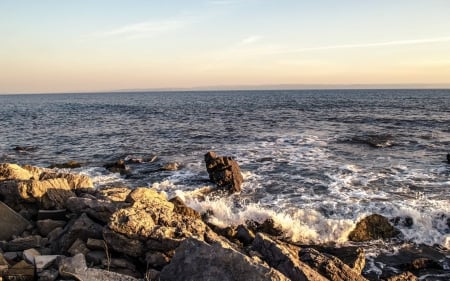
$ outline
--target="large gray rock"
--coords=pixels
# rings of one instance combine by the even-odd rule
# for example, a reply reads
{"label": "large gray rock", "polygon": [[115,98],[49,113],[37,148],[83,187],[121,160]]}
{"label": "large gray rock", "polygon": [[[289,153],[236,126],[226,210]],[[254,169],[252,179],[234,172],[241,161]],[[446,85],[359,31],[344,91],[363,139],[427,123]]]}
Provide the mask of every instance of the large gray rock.
{"label": "large gray rock", "polygon": [[225,189],[232,193],[235,192],[240,192],[243,181],[243,178],[238,163],[230,157],[219,157],[215,152],[209,151],[205,156],[205,160],[207,171],[209,175],[210,180],[216,184],[220,188]]}
{"label": "large gray rock", "polygon": [[2,241],[0,242],[0,246],[5,252],[9,252],[22,251],[32,248],[40,248],[42,245],[42,237],[38,235],[34,235],[32,236],[20,237],[7,242]]}
{"label": "large gray rock", "polygon": [[119,281],[135,281],[139,280],[133,277],[105,270],[90,268],[87,267],[85,258],[83,254],[78,254],[71,258],[65,258],[60,261],[59,268],[60,275],[67,278],[75,278],[81,281]]}
{"label": "large gray rock", "polygon": [[102,236],[103,227],[92,220],[84,213],[72,223],[68,224],[64,230],[65,232],[59,240],[59,249],[63,251],[67,251],[78,238],[86,242],[88,238],[100,239]]}
{"label": "large gray rock", "polygon": [[165,266],[161,272],[160,276],[160,280],[173,280],[194,281],[211,280],[232,281],[244,280],[248,281],[273,280],[289,280],[286,276],[256,260],[254,260],[243,254],[230,248],[225,248],[218,244],[211,245],[196,239],[189,238],[184,241],[176,251],[169,265]]}
{"label": "large gray rock", "polygon": [[329,255],[323,254],[314,249],[310,248],[306,248],[301,250],[299,254],[300,260],[306,263],[321,274],[330,280],[335,281],[366,281],[368,280],[360,275],[360,274],[353,270],[347,265],[337,258]]}
{"label": "large gray rock", "polygon": [[110,202],[105,200],[86,198],[76,197],[72,197],[67,199],[66,204],[67,209],[74,213],[80,214],[84,212],[90,216],[106,224],[109,220],[112,214],[120,208],[130,204],[114,202]]}
{"label": "large gray rock", "polygon": [[387,239],[392,238],[400,234],[400,231],[391,225],[389,221],[386,217],[376,214],[368,216],[358,222],[354,230],[348,236],[350,241],[359,242],[374,240],[379,239]]}
{"label": "large gray rock", "polygon": [[261,254],[262,259],[289,278],[294,281],[320,281],[318,280],[325,281],[328,280],[322,276],[307,265],[298,259],[298,249],[290,249],[287,245],[283,245],[274,241],[264,234],[258,233],[252,243],[252,248]]}
{"label": "large gray rock", "polygon": [[29,224],[27,220],[10,208],[7,205],[0,201],[0,240],[6,240],[10,239],[14,235],[19,235],[26,229]]}

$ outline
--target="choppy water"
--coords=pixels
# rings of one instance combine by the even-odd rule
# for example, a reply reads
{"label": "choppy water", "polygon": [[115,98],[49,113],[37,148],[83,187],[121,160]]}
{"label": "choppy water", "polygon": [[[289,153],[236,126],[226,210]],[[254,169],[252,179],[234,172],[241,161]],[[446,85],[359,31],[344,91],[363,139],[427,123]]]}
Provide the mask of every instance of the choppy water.
{"label": "choppy water", "polygon": [[[388,217],[411,216],[415,224],[409,227],[398,225],[406,239],[419,243],[436,244],[450,248],[450,164],[446,164],[446,155],[450,150],[450,90],[329,90],[323,91],[283,91],[128,93],[0,96],[0,161],[43,166],[75,160],[86,164],[76,171],[91,175],[98,186],[125,184],[129,186],[152,186],[171,195],[176,194],[184,198],[189,205],[200,211],[213,209],[215,223],[241,223],[248,219],[264,219],[270,216],[282,224],[289,237],[296,241],[345,242],[347,235],[361,217],[376,212]],[[214,150],[220,155],[234,156],[241,166],[245,179],[243,193],[234,196],[197,198],[200,188],[210,185],[202,157],[209,150]],[[145,162],[129,164],[131,174],[127,177],[109,173],[102,165],[120,158],[124,159],[141,158]],[[161,165],[175,161],[182,165],[179,171],[159,171]],[[23,153],[12,149],[18,145],[34,148]],[[156,155],[157,161],[145,161]]]}

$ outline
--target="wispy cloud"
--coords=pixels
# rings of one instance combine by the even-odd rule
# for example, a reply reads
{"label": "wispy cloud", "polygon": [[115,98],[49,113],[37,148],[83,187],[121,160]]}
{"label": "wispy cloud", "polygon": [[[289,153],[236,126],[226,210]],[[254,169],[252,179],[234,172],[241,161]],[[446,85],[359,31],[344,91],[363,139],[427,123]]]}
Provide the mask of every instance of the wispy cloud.
{"label": "wispy cloud", "polygon": [[262,39],[262,36],[257,35],[253,35],[248,37],[247,37],[240,41],[239,44],[240,45],[246,45],[251,44],[258,41]]}
{"label": "wispy cloud", "polygon": [[117,36],[127,37],[125,38],[131,39],[154,36],[159,34],[179,29],[185,26],[186,22],[179,20],[162,20],[158,21],[148,21],[130,24],[123,26],[110,30],[98,33],[102,36],[108,37]]}
{"label": "wispy cloud", "polygon": [[233,4],[237,1],[229,0],[210,0],[212,1],[207,1],[208,4],[213,5],[228,5]]}
{"label": "wispy cloud", "polygon": [[431,43],[435,43],[450,42],[450,36],[446,37],[426,38],[419,39],[403,40],[399,40],[379,42],[366,43],[344,44],[332,45],[309,47],[301,48],[293,49],[295,48],[287,49],[282,49],[274,51],[274,53],[291,53],[302,52],[315,51],[335,49],[349,49],[364,48],[385,47],[392,46],[413,45],[426,44]]}

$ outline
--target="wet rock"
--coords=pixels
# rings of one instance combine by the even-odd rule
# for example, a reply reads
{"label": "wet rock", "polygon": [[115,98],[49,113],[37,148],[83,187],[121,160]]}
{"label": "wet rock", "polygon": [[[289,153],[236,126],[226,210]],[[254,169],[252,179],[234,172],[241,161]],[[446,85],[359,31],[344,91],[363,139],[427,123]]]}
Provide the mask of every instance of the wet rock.
{"label": "wet rock", "polygon": [[63,169],[69,169],[80,168],[81,166],[81,164],[76,161],[75,161],[72,160],[67,162],[59,164],[53,164],[48,167],[48,168],[52,169],[56,168]]}
{"label": "wet rock", "polygon": [[370,134],[368,135],[356,136],[352,138],[352,142],[359,143],[368,145],[374,148],[383,148],[390,147],[394,145],[393,136],[384,134]]}
{"label": "wet rock", "polygon": [[328,280],[320,275],[298,259],[298,251],[294,251],[280,244],[278,244],[267,236],[261,233],[258,233],[255,238],[252,244],[252,249],[258,252],[263,260],[286,276],[291,280]]}
{"label": "wet rock", "polygon": [[59,240],[59,244],[60,248],[63,252],[68,250],[73,243],[76,239],[80,239],[86,242],[88,238],[93,238],[98,239],[102,238],[102,233],[103,227],[90,219],[84,212],[81,216],[72,223],[67,225],[64,231],[66,231]]}
{"label": "wet rock", "polygon": [[360,242],[373,240],[380,239],[387,239],[392,238],[400,234],[400,231],[393,227],[389,222],[387,218],[377,214],[373,214],[365,218],[358,222],[355,228],[349,235],[349,241]]}
{"label": "wet rock", "polygon": [[10,239],[14,235],[19,235],[26,229],[29,224],[29,222],[16,212],[7,206],[7,205],[0,201],[0,240],[6,240]]}
{"label": "wet rock", "polygon": [[387,281],[419,281],[419,280],[415,275],[410,272],[405,272],[398,275],[393,276],[383,280]]}
{"label": "wet rock", "polygon": [[166,171],[177,171],[179,169],[180,165],[178,163],[174,162],[175,163],[168,163],[164,165],[161,169],[161,170]]}
{"label": "wet rock", "polygon": [[36,225],[38,230],[40,234],[41,235],[45,237],[51,232],[58,227],[63,227],[65,226],[67,222],[65,221],[59,221],[48,219],[44,220],[40,220],[36,221]]}
{"label": "wet rock", "polygon": [[83,254],[78,254],[71,258],[65,258],[60,261],[59,268],[59,272],[61,276],[68,278],[75,278],[78,280],[103,280],[126,281],[137,281],[138,279],[130,276],[124,275],[109,271],[87,267],[85,258]]}
{"label": "wet rock", "polygon": [[242,242],[244,245],[248,245],[252,243],[255,238],[255,234],[249,229],[243,225],[239,225],[236,229],[236,233],[235,238]]}
{"label": "wet rock", "polygon": [[279,236],[283,234],[282,228],[280,224],[276,223],[272,218],[268,218],[261,223],[254,221],[247,221],[246,224],[248,228],[255,232],[261,232],[274,236]]}
{"label": "wet rock", "polygon": [[42,241],[42,237],[38,235],[31,235],[33,236],[22,237],[14,239],[8,242],[6,242],[2,241],[0,245],[1,248],[6,252],[23,251],[32,248],[37,248],[41,247]]}
{"label": "wet rock", "polygon": [[23,255],[23,259],[29,263],[34,265],[35,263],[35,259],[36,257],[41,255],[40,252],[33,248],[32,248],[24,251],[23,252],[22,257]]}
{"label": "wet rock", "polygon": [[112,163],[108,163],[103,166],[105,168],[111,172],[114,173],[119,173],[123,175],[129,173],[128,169],[124,160],[119,160],[117,161]]}
{"label": "wet rock", "polygon": [[413,259],[411,263],[410,263],[402,265],[401,268],[407,270],[415,272],[425,269],[440,269],[438,270],[444,269],[443,266],[438,263],[438,262],[428,258],[422,257],[420,258]]}
{"label": "wet rock", "polygon": [[187,238],[176,251],[169,265],[165,266],[160,274],[160,280],[183,280],[187,281],[192,280],[253,280],[290,280],[279,272],[236,251],[230,248],[225,248],[217,244],[210,245],[204,242],[191,238]]}
{"label": "wet rock", "polygon": [[240,192],[243,181],[243,178],[238,163],[230,157],[219,157],[215,152],[209,151],[205,156],[205,160],[207,171],[209,175],[210,181],[216,184],[220,188],[227,190],[231,193]]}
{"label": "wet rock", "polygon": [[404,216],[406,217],[396,217],[390,220],[391,224],[392,222],[394,226],[398,226],[398,225],[410,228],[411,227],[413,226],[414,222],[413,223],[413,218],[409,216]]}
{"label": "wet rock", "polygon": [[333,281],[356,280],[364,281],[367,280],[336,257],[323,254],[314,249],[310,248],[306,248],[301,250],[299,254],[300,260],[306,263],[314,269],[318,271],[320,274]]}

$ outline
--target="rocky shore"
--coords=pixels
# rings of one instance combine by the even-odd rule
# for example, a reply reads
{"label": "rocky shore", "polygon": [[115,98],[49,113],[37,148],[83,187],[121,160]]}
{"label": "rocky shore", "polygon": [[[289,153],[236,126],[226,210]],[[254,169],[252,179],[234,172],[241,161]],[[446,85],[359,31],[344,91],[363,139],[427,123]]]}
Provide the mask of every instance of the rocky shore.
{"label": "rocky shore", "polygon": [[[251,221],[246,224],[222,228],[209,223],[207,214],[201,214],[189,207],[178,197],[170,198],[150,188],[138,188],[116,187],[96,189],[88,176],[69,173],[62,173],[58,170],[4,163],[0,167],[0,280],[194,280],[418,280],[416,276],[422,270],[449,271],[437,260],[418,251],[417,257],[402,261],[402,270],[393,270],[374,275],[362,274],[366,264],[365,250],[357,245],[345,247],[318,245],[298,245],[282,239],[282,232],[275,222],[269,219],[262,222]],[[232,159],[219,157],[211,153],[206,156],[207,167],[211,180],[216,181],[219,188],[228,188],[230,192],[240,190],[242,176],[236,174],[237,168]],[[388,219],[378,215],[372,215],[358,223],[349,238],[354,241],[369,241],[373,239],[388,239],[400,235]]]}

